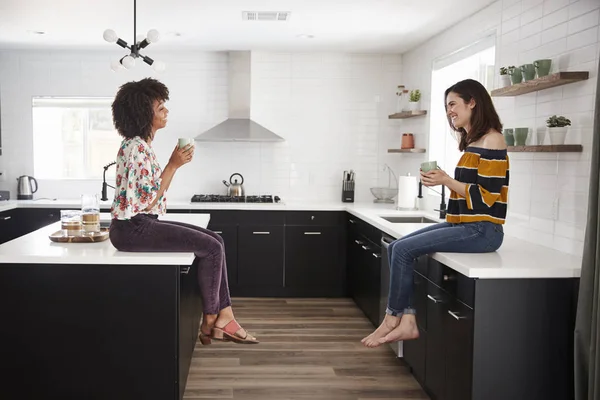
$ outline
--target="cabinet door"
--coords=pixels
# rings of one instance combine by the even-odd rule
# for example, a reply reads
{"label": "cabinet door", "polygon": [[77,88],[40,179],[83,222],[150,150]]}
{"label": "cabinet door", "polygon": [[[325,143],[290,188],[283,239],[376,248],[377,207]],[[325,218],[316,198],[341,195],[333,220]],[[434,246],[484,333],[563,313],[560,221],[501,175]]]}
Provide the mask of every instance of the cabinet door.
{"label": "cabinet door", "polygon": [[426,385],[437,399],[444,400],[445,386],[445,375],[446,369],[445,364],[447,336],[444,327],[444,322],[446,318],[447,306],[449,299],[448,295],[442,290],[430,282],[428,282],[427,295],[427,336],[425,377]]}
{"label": "cabinet door", "polygon": [[425,384],[426,359],[427,339],[427,332],[419,328],[419,338],[414,340],[403,341],[403,355],[404,359],[411,368],[413,374],[418,381],[423,385]]}
{"label": "cabinet door", "polygon": [[427,330],[427,309],[428,301],[432,301],[427,297],[427,288],[428,282],[423,276],[416,272],[415,271],[413,280],[414,284],[413,289],[413,306],[416,311],[416,318],[418,326],[423,330]]}
{"label": "cabinet door", "polygon": [[237,264],[238,262],[237,258],[238,250],[238,227],[235,225],[213,225],[209,224],[209,229],[218,234],[223,238],[225,246],[226,259],[228,274],[228,281],[233,295],[235,295],[234,289],[238,284],[238,268]]}
{"label": "cabinet door", "polygon": [[13,239],[19,235],[17,231],[16,212],[18,210],[8,210],[0,213],[0,244],[4,243]]}
{"label": "cabinet door", "polygon": [[378,326],[381,322],[382,318],[380,310],[381,284],[381,247],[370,242],[369,249],[366,255],[366,261],[365,265],[367,268],[368,294],[368,316],[374,326]]}
{"label": "cabinet door", "polygon": [[361,238],[355,225],[351,224],[349,227],[347,244],[346,245],[347,256],[348,284],[348,290],[351,296],[357,304],[360,296],[361,285],[360,276],[360,269],[361,261],[360,261],[363,251],[361,247],[365,242],[365,240]]}
{"label": "cabinet door", "polygon": [[473,322],[473,310],[455,299],[449,304],[445,311],[444,329],[447,343],[446,349],[445,372],[445,393],[444,400],[471,400],[472,386]]}
{"label": "cabinet door", "polygon": [[342,272],[340,264],[340,253],[341,245],[340,228],[331,226],[287,226],[285,230],[285,287],[338,287],[342,282]]}
{"label": "cabinet door", "polygon": [[260,286],[283,287],[284,249],[284,233],[283,226],[263,225],[249,225],[247,226],[239,226],[238,231],[238,284],[241,286]]}

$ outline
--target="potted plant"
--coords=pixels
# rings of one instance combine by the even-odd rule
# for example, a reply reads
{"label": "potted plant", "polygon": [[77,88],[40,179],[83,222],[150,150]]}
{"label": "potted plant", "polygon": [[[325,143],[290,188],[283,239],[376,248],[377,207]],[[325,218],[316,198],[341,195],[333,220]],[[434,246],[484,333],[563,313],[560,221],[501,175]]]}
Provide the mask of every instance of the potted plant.
{"label": "potted plant", "polygon": [[420,110],[420,105],[421,93],[419,89],[417,89],[411,91],[409,97],[409,110],[413,112],[416,111]]}
{"label": "potted plant", "polygon": [[553,115],[546,120],[547,125],[547,129],[551,144],[555,145],[564,144],[567,132],[567,126],[571,126],[571,121],[567,118],[563,116],[559,116]]}
{"label": "potted plant", "polygon": [[506,87],[512,85],[510,77],[508,73],[508,67],[501,67],[499,71],[500,73],[500,87]]}

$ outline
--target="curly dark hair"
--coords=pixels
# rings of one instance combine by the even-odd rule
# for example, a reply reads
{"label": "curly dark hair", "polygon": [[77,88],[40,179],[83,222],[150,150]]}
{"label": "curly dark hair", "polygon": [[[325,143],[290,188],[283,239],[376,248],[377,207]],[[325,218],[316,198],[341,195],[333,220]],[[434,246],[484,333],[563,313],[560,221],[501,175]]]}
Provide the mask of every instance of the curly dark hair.
{"label": "curly dark hair", "polygon": [[464,151],[471,143],[475,142],[485,135],[491,129],[502,132],[503,125],[500,120],[488,91],[480,82],[472,79],[467,79],[458,82],[447,89],[444,96],[444,109],[446,109],[446,100],[449,93],[454,92],[468,104],[474,98],[475,104],[471,117],[471,131],[467,133],[464,128],[455,128],[449,115],[446,115],[451,128],[458,134],[459,146],[459,151]]}
{"label": "curly dark hair", "polygon": [[119,134],[125,138],[132,138],[138,136],[144,140],[150,138],[152,134],[152,123],[154,116],[154,100],[165,101],[169,100],[169,90],[164,84],[153,78],[145,78],[139,81],[133,81],[123,84],[119,89],[112,104],[113,123]]}

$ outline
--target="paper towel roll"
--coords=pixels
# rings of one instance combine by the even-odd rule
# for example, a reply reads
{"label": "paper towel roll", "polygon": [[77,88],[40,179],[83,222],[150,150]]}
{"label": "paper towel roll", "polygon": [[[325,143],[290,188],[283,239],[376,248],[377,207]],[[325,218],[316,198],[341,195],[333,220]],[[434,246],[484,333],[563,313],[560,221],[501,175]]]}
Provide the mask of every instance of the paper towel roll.
{"label": "paper towel roll", "polygon": [[398,189],[397,204],[398,209],[412,210],[416,209],[416,201],[418,193],[418,180],[416,176],[400,176],[399,179]]}

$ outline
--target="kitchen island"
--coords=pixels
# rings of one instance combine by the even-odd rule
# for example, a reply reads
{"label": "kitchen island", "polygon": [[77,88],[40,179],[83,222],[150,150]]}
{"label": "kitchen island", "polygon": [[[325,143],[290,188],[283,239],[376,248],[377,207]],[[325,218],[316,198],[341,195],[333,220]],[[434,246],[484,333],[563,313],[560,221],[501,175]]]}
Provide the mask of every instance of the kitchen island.
{"label": "kitchen island", "polygon": [[[97,243],[53,243],[47,236],[60,229],[60,223],[55,223],[0,245],[0,314],[2,318],[0,333],[0,364],[4,383],[0,387],[0,398],[8,400],[42,398],[111,399],[182,399],[201,314],[201,302],[193,253],[130,253],[117,251],[108,240]],[[168,214],[160,219],[187,222],[206,228],[210,218],[208,214]]]}

